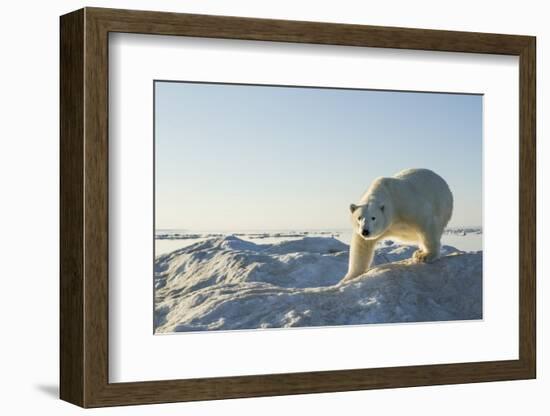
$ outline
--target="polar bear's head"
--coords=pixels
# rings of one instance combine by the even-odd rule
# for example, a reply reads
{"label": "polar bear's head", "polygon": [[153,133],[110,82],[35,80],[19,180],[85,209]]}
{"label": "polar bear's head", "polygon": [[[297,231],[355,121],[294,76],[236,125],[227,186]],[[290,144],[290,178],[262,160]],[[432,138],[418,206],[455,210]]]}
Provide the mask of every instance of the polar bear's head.
{"label": "polar bear's head", "polygon": [[354,232],[364,239],[367,240],[374,240],[378,238],[387,230],[390,225],[390,216],[391,206],[382,198],[373,198],[360,205],[350,204],[351,220]]}

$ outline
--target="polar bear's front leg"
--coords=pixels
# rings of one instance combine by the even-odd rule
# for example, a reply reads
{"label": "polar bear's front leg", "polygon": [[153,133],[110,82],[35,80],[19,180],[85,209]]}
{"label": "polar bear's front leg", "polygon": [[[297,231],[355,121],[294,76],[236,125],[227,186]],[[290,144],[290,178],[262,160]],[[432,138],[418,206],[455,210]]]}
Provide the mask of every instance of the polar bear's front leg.
{"label": "polar bear's front leg", "polygon": [[353,233],[353,234],[350,246],[349,265],[347,274],[343,278],[340,283],[349,281],[365,273],[368,269],[372,261],[377,240],[368,241]]}

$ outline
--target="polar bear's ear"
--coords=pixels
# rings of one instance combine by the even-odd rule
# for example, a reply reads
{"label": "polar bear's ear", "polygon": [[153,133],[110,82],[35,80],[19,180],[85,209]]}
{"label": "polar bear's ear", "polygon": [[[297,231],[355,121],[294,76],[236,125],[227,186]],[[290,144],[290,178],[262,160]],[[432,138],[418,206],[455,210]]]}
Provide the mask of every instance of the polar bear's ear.
{"label": "polar bear's ear", "polygon": [[383,213],[384,211],[385,206],[383,205],[382,206],[381,204],[380,209]]}
{"label": "polar bear's ear", "polygon": [[358,207],[358,206],[352,203],[353,204],[350,204],[349,208],[351,213],[353,213]]}

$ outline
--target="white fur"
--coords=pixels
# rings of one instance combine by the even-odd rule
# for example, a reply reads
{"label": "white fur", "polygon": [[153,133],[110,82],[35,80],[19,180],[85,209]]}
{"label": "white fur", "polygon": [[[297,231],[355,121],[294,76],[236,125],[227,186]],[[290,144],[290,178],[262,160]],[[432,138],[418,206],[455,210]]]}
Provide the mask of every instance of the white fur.
{"label": "white fur", "polygon": [[398,173],[392,177],[382,177],[375,180],[361,199],[358,205],[350,204],[353,232],[350,247],[349,269],[343,280],[350,280],[365,273],[370,266],[377,241],[384,239],[393,239],[408,243],[416,244],[420,247],[413,255],[413,259],[418,262],[432,262],[439,257],[441,236],[452,215],[453,205],[453,197],[448,185],[439,175],[428,169],[408,169]]}

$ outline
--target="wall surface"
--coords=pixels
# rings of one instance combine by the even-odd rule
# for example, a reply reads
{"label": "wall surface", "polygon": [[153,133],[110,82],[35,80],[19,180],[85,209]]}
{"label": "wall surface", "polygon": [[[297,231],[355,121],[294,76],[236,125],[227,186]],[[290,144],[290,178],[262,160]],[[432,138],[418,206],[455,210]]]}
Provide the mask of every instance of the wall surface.
{"label": "wall surface", "polygon": [[319,21],[536,35],[538,44],[538,164],[539,168],[538,233],[538,305],[539,355],[537,380],[345,393],[148,406],[88,411],[88,414],[194,414],[373,414],[452,415],[475,414],[547,414],[550,364],[544,352],[549,331],[542,331],[547,315],[544,302],[550,300],[543,269],[548,263],[543,257],[543,245],[549,241],[545,235],[550,229],[542,214],[549,204],[542,191],[550,170],[541,165],[550,162],[548,139],[543,128],[546,103],[550,97],[545,65],[550,52],[550,35],[545,2],[527,0],[516,2],[462,0],[453,2],[401,0],[390,2],[348,1],[235,0],[223,2],[210,0],[176,1],[83,1],[54,0],[46,2],[5,2],[0,19],[2,62],[0,66],[1,132],[2,147],[0,154],[2,200],[0,204],[2,228],[1,275],[3,281],[0,314],[3,329],[0,359],[2,398],[0,405],[3,414],[25,414],[33,411],[45,414],[66,415],[82,412],[79,408],[58,400],[58,159],[58,93],[59,83],[58,16],[84,6],[94,6]]}

